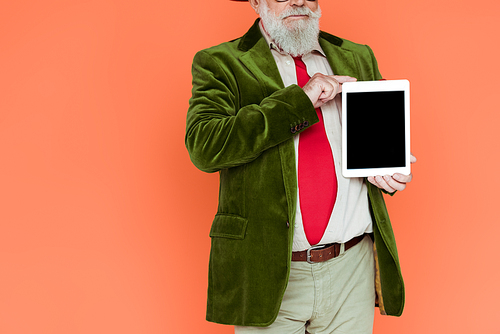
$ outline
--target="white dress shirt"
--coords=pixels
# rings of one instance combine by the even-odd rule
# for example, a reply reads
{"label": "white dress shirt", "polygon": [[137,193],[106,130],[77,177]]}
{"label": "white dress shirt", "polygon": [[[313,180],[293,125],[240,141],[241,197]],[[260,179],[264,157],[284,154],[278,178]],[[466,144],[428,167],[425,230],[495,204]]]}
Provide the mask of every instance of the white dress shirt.
{"label": "white dress shirt", "polygon": [[[369,207],[366,185],[363,178],[343,178],[341,171],[341,113],[342,107],[341,94],[337,94],[334,100],[324,104],[321,108],[323,115],[325,130],[333,155],[338,186],[337,191],[337,198],[326,229],[319,244],[344,243],[361,234],[372,232],[372,222]],[[269,46],[276,63],[285,87],[297,83],[295,64],[293,58],[279,49],[261,25],[261,31]],[[330,75],[334,74],[318,42],[315,50],[301,57],[306,65],[308,74],[311,78],[315,73],[319,72],[325,75]],[[300,194],[297,190],[297,206],[294,230],[293,251],[300,251],[311,247],[305,235],[300,207]],[[298,171],[298,146],[301,134],[294,136],[296,170]]]}

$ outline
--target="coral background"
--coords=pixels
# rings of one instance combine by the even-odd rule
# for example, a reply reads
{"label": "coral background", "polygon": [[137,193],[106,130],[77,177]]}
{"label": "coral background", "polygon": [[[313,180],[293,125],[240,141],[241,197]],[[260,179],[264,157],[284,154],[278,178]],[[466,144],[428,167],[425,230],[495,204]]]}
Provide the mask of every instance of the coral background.
{"label": "coral background", "polygon": [[[248,4],[219,0],[208,1],[112,0],[3,0],[0,16],[0,328],[2,334],[27,333],[218,333],[232,333],[232,327],[205,322],[205,313],[210,224],[217,207],[218,175],[201,173],[191,164],[183,142],[185,118],[191,86],[190,65],[196,51],[243,35],[257,17]],[[387,200],[397,238],[407,291],[406,310],[401,318],[376,316],[374,333],[500,333],[499,321],[500,279],[498,240],[500,224],[498,188],[499,142],[499,66],[500,1],[428,0],[412,1],[386,0],[322,1],[322,29],[350,40],[372,46],[382,73],[388,79],[408,78],[411,83],[412,150],[419,160],[413,167],[414,179],[408,189]]]}

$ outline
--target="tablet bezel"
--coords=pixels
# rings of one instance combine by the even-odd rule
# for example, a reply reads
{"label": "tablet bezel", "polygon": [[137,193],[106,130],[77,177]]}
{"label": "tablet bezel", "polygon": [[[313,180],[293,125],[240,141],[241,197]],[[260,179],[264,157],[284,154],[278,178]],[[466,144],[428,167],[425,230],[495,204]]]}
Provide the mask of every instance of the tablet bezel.
{"label": "tablet bezel", "polygon": [[[365,81],[353,82],[347,82],[342,85],[342,173],[344,177],[359,177],[392,175],[397,172],[408,176],[411,172],[410,161],[410,103],[409,80],[402,80]],[[347,94],[355,92],[385,92],[388,91],[404,91],[404,104],[405,108],[404,112],[405,134],[405,166],[401,167],[368,168],[352,169],[347,168],[348,163],[347,156],[347,136],[348,126],[347,107]],[[374,131],[380,131],[380,129],[374,129]]]}

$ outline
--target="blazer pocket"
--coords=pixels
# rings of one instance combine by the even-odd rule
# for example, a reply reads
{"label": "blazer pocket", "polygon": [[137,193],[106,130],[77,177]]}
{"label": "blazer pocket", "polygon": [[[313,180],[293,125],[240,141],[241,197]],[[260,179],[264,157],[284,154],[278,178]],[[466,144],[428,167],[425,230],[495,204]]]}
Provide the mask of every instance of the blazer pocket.
{"label": "blazer pocket", "polygon": [[245,236],[248,221],[249,220],[240,216],[229,214],[217,214],[214,219],[212,225],[210,232],[210,237],[220,237],[232,239],[237,239],[242,240]]}

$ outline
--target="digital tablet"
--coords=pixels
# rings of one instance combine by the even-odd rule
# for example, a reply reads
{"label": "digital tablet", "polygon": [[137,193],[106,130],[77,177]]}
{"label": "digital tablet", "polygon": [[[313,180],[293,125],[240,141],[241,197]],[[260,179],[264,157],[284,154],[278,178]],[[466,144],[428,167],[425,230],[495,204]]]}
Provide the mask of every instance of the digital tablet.
{"label": "digital tablet", "polygon": [[410,174],[410,113],[409,80],[385,80],[383,81],[371,81],[347,82],[342,85],[342,173],[344,177],[363,177],[381,175],[391,175],[395,173]]}

